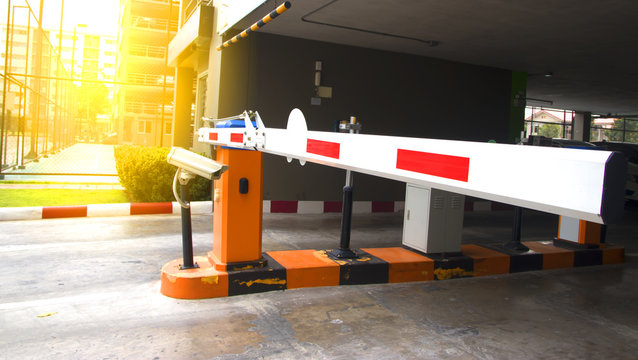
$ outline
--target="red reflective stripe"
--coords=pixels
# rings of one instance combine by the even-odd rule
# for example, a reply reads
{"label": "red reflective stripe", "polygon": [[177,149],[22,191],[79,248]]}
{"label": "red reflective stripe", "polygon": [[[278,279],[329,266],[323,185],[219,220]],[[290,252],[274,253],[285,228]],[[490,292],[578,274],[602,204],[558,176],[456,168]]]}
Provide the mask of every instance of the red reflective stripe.
{"label": "red reflective stripe", "polygon": [[209,140],[217,141],[218,139],[218,134],[216,133],[209,133]]}
{"label": "red reflective stripe", "polygon": [[399,149],[397,151],[397,169],[406,170],[434,176],[466,182],[468,181],[470,158],[447,155]]}
{"label": "red reflective stripe", "polygon": [[394,212],[394,201],[372,201],[371,206],[371,210],[373,213],[378,212]]}
{"label": "red reflective stripe", "polygon": [[341,213],[342,211],[342,202],[338,201],[324,201],[324,208],[323,212],[326,213],[331,213],[336,212]]}
{"label": "red reflective stripe", "polygon": [[171,214],[173,209],[172,208],[172,202],[164,202],[162,203],[130,203],[130,214],[133,215],[156,214]]}
{"label": "red reflective stripe", "polygon": [[239,133],[231,133],[230,140],[231,142],[242,143],[243,143],[243,134]]}
{"label": "red reflective stripe", "polygon": [[340,144],[338,143],[324,141],[311,139],[307,139],[307,147],[306,151],[309,153],[320,155],[337,159],[339,159],[340,155]]}
{"label": "red reflective stripe", "polygon": [[87,206],[46,206],[42,208],[42,219],[55,218],[81,217],[87,217]]}
{"label": "red reflective stripe", "polygon": [[273,213],[297,213],[298,211],[298,201],[278,201],[272,200],[271,203],[270,212]]}

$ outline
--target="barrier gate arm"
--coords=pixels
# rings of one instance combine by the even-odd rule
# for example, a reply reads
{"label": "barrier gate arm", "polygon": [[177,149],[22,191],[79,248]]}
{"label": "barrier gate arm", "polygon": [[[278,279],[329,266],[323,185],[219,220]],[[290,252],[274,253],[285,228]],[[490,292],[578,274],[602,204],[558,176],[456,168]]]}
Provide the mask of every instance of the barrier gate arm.
{"label": "barrier gate arm", "polygon": [[246,128],[199,128],[198,141],[230,147],[255,150],[299,160],[303,164],[307,161],[457,193],[599,223],[613,222],[622,215],[626,161],[622,155],[614,152],[446,140],[312,131],[308,131],[304,116],[298,108],[290,113],[286,129],[274,129],[265,127],[258,114],[255,115],[257,127],[252,126],[248,113],[243,113]]}

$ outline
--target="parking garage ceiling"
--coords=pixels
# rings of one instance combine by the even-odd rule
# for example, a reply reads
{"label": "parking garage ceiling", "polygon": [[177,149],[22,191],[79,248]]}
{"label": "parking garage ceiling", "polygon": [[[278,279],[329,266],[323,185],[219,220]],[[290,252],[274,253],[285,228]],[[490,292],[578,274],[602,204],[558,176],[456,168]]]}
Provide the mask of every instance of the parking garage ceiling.
{"label": "parking garage ceiling", "polygon": [[[292,0],[292,8],[259,31],[301,38],[419,55],[460,62],[528,72],[528,105],[532,105],[591,112],[595,114],[638,115],[638,1],[634,0],[479,0],[412,0],[400,1],[378,0]],[[237,27],[247,27],[284,1],[269,0],[240,22]]]}

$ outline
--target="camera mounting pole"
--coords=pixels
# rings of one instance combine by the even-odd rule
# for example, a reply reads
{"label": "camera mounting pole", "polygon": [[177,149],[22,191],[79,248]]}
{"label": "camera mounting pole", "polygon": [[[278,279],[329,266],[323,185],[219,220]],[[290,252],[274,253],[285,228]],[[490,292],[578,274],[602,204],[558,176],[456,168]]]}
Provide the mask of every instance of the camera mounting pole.
{"label": "camera mounting pole", "polygon": [[174,196],[181,206],[182,243],[183,253],[183,264],[180,265],[180,270],[199,268],[198,264],[194,262],[193,257],[192,234],[192,228],[190,202],[190,181],[196,177],[196,175],[180,168],[179,167],[175,175],[173,189],[174,195],[178,195],[175,192],[175,180],[178,180],[180,185],[180,196]]}
{"label": "camera mounting pole", "polygon": [[[182,232],[183,262],[179,267],[180,270],[198,268],[199,266],[193,261],[192,236],[189,184],[192,179],[199,175],[209,180],[214,180],[219,179],[224,172],[228,170],[228,166],[192,152],[178,147],[172,147],[167,156],[167,163],[178,167],[173,182],[172,188],[175,198],[181,207]],[[178,196],[177,187],[178,180],[180,185],[180,193]]]}

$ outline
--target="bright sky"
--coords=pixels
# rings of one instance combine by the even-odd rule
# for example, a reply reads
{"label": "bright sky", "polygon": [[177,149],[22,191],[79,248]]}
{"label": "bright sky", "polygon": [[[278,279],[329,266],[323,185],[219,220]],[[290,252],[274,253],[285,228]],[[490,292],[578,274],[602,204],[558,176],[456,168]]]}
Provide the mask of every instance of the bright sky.
{"label": "bright sky", "polygon": [[[63,29],[72,31],[77,24],[86,24],[89,33],[117,36],[119,16],[119,12],[120,0],[64,0]],[[59,29],[60,21],[60,8],[63,0],[44,0],[43,17],[44,27],[50,29]],[[11,0],[11,6],[24,6],[27,2],[37,16],[40,0]],[[26,25],[27,13],[26,9],[15,8],[15,23],[18,24]],[[7,15],[7,2],[0,0],[0,23],[6,23]],[[36,23],[32,17],[31,24]]]}

